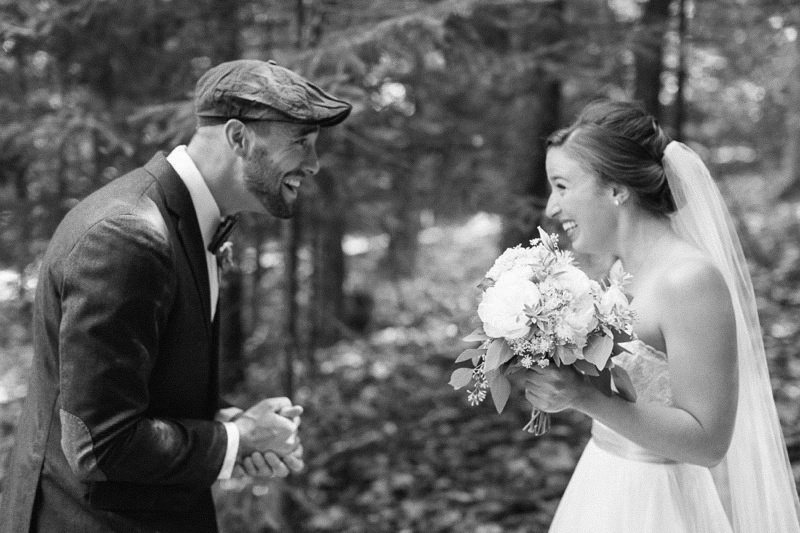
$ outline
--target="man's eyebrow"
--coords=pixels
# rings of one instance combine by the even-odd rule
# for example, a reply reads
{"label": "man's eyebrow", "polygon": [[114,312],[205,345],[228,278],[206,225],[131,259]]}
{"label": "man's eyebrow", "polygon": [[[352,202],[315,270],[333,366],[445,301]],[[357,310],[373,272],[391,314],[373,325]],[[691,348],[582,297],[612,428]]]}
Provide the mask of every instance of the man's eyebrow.
{"label": "man's eyebrow", "polygon": [[299,131],[299,135],[302,136],[310,134],[319,131],[319,126],[315,125],[306,125]]}

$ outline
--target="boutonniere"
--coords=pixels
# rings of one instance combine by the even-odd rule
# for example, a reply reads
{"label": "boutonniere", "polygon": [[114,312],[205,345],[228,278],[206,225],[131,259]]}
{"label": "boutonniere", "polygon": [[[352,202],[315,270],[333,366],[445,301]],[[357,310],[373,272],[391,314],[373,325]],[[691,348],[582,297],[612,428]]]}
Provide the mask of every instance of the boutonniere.
{"label": "boutonniere", "polygon": [[218,251],[216,255],[218,267],[223,270],[227,270],[227,269],[235,266],[233,255],[233,243],[230,241],[226,241],[220,246]]}

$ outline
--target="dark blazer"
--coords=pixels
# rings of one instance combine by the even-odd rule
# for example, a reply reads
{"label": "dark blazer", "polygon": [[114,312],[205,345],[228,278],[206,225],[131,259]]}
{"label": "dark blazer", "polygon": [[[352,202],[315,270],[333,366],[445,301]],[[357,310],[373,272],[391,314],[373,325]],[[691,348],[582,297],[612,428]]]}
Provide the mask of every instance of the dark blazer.
{"label": "dark blazer", "polygon": [[63,532],[214,532],[217,528],[210,488],[223,464],[227,441],[224,425],[212,421],[218,406],[216,325],[210,322],[209,286],[203,242],[189,191],[161,153],[144,166],[97,190],[68,213],[54,234],[41,265],[34,314],[34,359],[28,394],[20,420],[0,504],[0,531],[11,533],[30,531]]}

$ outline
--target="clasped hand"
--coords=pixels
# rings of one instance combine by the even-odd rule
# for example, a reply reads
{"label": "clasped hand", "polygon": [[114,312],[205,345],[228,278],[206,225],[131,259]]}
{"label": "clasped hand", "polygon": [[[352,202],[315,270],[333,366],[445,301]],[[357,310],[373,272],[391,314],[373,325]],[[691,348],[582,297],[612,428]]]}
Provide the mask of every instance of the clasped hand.
{"label": "clasped hand", "polygon": [[585,390],[586,384],[572,367],[551,365],[545,368],[535,367],[524,372],[522,378],[527,401],[535,408],[545,412],[556,412],[575,407]]}
{"label": "clasped hand", "polygon": [[300,472],[304,467],[302,456],[303,450],[298,434],[298,429],[302,407],[293,405],[287,397],[265,399],[242,413],[233,421],[239,429],[240,437],[238,460],[234,470],[235,477],[247,474],[254,477],[285,477],[291,472]]}

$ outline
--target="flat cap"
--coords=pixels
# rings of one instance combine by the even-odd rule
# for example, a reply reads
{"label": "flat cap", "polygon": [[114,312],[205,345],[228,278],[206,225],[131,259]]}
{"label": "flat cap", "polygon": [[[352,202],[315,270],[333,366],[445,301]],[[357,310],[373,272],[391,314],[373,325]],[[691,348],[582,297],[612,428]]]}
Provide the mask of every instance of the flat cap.
{"label": "flat cap", "polygon": [[273,61],[249,60],[245,59],[222,63],[210,69],[198,80],[195,91],[195,111],[200,125],[217,124],[232,118],[243,120],[268,120],[317,125],[324,127],[336,125],[341,122],[351,113],[352,105],[332,96],[294,72],[278,65]]}

